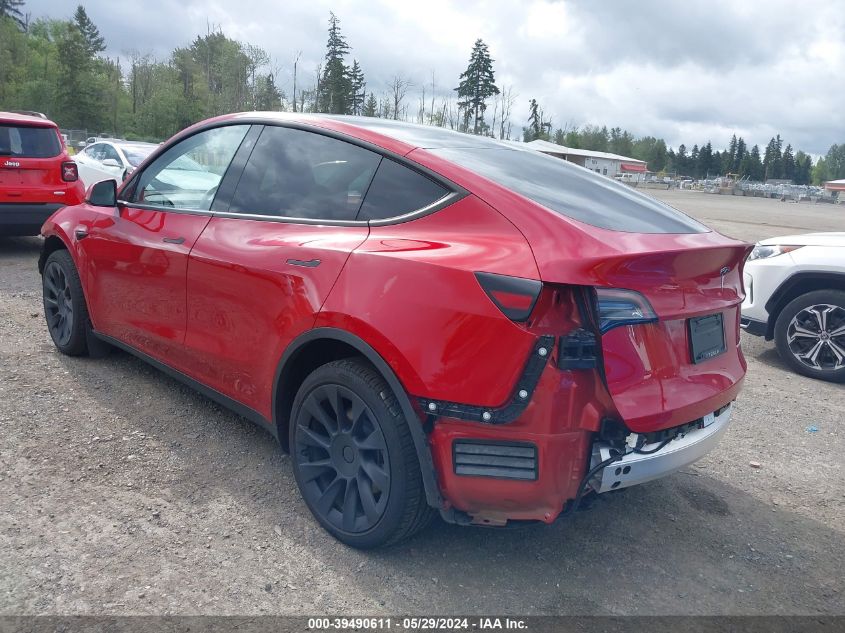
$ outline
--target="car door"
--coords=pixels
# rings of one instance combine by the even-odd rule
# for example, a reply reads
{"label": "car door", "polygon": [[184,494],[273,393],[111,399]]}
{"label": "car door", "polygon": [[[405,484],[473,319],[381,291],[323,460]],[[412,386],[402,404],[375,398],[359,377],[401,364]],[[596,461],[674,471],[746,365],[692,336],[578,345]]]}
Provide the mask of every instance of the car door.
{"label": "car door", "polygon": [[164,151],[127,185],[116,208],[96,208],[98,217],[86,227],[80,243],[88,263],[87,278],[88,300],[95,329],[178,368],[184,363],[180,354],[185,335],[186,315],[185,279],[188,254],[210,219],[210,207],[220,182],[248,129],[247,124],[207,129],[181,140]]}
{"label": "car door", "polygon": [[77,154],[74,159],[78,167],[79,177],[87,188],[99,181],[107,179],[110,177],[104,173],[102,163],[104,156],[104,143],[96,143],[86,147]]}
{"label": "car door", "polygon": [[103,143],[102,156],[100,163],[100,169],[105,174],[103,179],[114,179],[118,182],[121,182],[123,173],[125,168],[124,162],[117,150],[111,143]]}
{"label": "car door", "polygon": [[187,287],[188,311],[187,350],[196,360],[197,379],[270,419],[274,373],[284,350],[295,337],[310,328],[350,254],[369,235],[367,221],[355,221],[363,196],[382,157],[367,149],[314,132],[278,126],[265,126],[248,158],[238,156],[246,162],[243,172],[229,197],[227,183],[223,183],[213,217],[193,248],[189,259]]}

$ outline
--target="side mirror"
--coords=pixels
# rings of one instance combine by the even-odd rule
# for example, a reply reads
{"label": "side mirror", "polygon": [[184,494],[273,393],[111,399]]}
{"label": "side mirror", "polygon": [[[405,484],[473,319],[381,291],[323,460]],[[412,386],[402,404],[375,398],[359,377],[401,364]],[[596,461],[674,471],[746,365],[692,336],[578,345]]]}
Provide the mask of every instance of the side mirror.
{"label": "side mirror", "polygon": [[106,207],[115,207],[117,204],[117,182],[113,179],[98,182],[89,188],[86,197],[87,203],[93,206]]}
{"label": "side mirror", "polygon": [[122,166],[121,165],[117,160],[112,158],[109,158],[102,161],[103,166],[114,168],[118,168]]}

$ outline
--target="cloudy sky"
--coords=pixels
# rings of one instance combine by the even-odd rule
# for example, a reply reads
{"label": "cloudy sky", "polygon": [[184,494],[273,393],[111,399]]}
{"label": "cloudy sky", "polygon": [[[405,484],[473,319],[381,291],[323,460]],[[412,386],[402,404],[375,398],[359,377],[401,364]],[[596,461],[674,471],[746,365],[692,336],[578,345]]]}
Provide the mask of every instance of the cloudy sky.
{"label": "cloudy sky", "polygon": [[[290,94],[292,61],[296,51],[302,51],[301,66],[309,83],[325,49],[328,11],[335,11],[355,57],[362,63],[369,87],[379,93],[397,72],[410,77],[417,85],[430,84],[433,70],[438,92],[454,88],[476,38],[483,38],[494,57],[497,83],[513,86],[518,95],[513,119],[517,130],[528,116],[528,100],[536,98],[556,126],[594,124],[618,125],[640,135],[663,136],[671,146],[712,141],[715,147],[724,147],[734,132],[762,146],[778,131],[793,146],[815,154],[824,154],[832,143],[845,143],[845,13],[839,3],[828,0],[748,0],[664,1],[424,0],[83,0],[88,12],[107,39],[109,56],[125,56],[131,48],[164,59],[172,48],[186,44],[209,28],[221,28],[228,36],[266,48],[281,71],[278,83]],[[27,0],[26,9],[34,16],[66,17],[77,2]]]}

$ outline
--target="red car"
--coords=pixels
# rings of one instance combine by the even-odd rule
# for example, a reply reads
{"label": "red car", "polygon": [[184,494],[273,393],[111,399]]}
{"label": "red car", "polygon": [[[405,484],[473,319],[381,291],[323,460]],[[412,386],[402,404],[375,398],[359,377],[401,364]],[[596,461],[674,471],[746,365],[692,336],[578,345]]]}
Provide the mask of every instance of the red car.
{"label": "red car", "polygon": [[129,351],[270,431],[290,453],[296,480],[313,515],[333,536],[358,548],[394,543],[416,532],[436,510],[447,522],[499,526],[515,521],[552,521],[575,510],[584,494],[622,488],[667,474],[698,459],[715,445],[725,430],[747,368],[739,344],[742,264],[751,246],[720,235],[664,204],[571,163],[479,137],[380,119],[247,112],[195,124],[163,145],[118,188],[114,180],[94,184],[85,203],[60,210],[44,224],[41,263],[47,324],[57,348],[68,355],[101,354],[109,344]]}
{"label": "red car", "polygon": [[34,113],[28,114],[0,112],[0,235],[38,235],[42,225],[56,210],[65,205],[76,205],[84,200],[84,188],[78,177],[76,164],[70,158],[56,124]]}

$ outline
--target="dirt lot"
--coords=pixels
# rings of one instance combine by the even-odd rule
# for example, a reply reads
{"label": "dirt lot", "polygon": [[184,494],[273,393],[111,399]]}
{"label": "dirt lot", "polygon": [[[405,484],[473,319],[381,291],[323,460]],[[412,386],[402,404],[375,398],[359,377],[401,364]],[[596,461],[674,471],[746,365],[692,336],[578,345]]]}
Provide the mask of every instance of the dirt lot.
{"label": "dirt lot", "polygon": [[[365,554],[337,544],[311,519],[295,487],[287,460],[270,436],[126,354],[115,353],[105,360],[70,359],[57,354],[44,327],[36,266],[38,239],[0,239],[0,614],[397,614],[401,613],[620,614],[845,614],[845,388],[786,373],[771,345],[750,337],[743,340],[750,371],[733,423],[721,445],[704,461],[667,479],[599,499],[592,508],[554,526],[502,531],[459,528],[438,523],[406,546]],[[747,239],[814,230],[845,230],[845,208],[678,192],[654,193],[726,233]]]}

